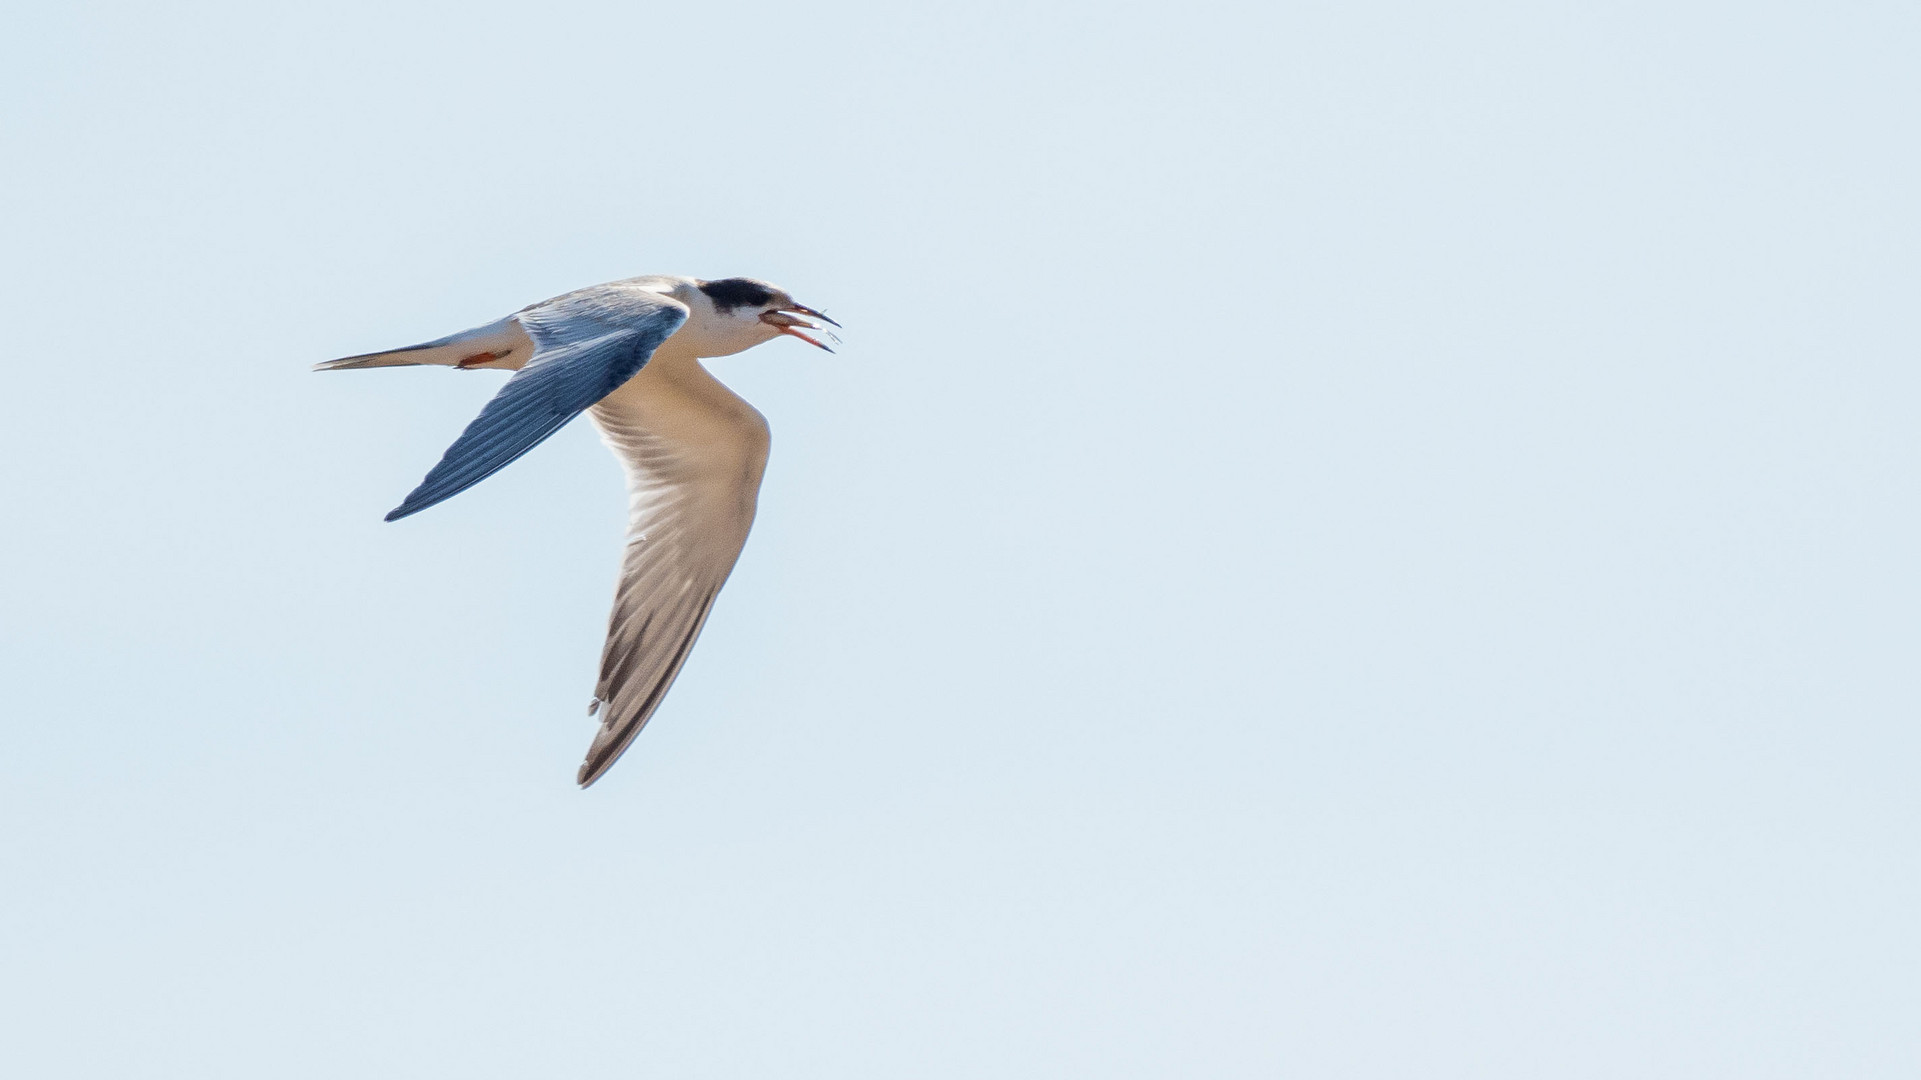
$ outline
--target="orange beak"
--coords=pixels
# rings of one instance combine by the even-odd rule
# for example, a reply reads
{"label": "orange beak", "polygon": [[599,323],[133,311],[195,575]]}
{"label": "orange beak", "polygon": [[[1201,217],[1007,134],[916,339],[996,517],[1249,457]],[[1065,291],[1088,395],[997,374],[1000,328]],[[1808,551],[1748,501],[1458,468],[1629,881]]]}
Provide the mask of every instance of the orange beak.
{"label": "orange beak", "polygon": [[776,327],[781,334],[792,336],[831,353],[833,348],[812,336],[809,332],[819,334],[839,344],[838,337],[825,329],[825,325],[840,326],[836,321],[822,313],[802,305],[792,304],[784,308],[763,313],[760,317],[762,321]]}

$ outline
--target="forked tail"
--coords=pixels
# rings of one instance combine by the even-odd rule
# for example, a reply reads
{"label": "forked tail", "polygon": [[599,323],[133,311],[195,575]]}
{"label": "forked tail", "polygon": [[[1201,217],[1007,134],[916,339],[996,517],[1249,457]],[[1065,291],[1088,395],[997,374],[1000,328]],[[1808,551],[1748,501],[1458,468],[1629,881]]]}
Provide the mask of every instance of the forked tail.
{"label": "forked tail", "polygon": [[314,370],[323,371],[418,365],[438,365],[465,368],[483,367],[518,369],[532,357],[533,343],[514,317],[510,316],[497,322],[425,343],[388,351],[357,355],[328,361],[315,365]]}

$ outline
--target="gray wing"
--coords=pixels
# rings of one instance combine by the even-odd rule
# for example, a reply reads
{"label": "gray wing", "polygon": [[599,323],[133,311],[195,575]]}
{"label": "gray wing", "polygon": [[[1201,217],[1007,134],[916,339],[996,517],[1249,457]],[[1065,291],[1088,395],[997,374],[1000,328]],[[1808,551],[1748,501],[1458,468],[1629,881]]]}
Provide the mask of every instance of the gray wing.
{"label": "gray wing", "polygon": [[386,515],[387,522],[400,519],[450,498],[511,463],[638,373],[659,346],[688,318],[688,308],[661,294],[622,281],[581,290],[532,306],[514,316],[535,343],[535,354],[496,394],[403,503]]}
{"label": "gray wing", "polygon": [[576,779],[586,788],[610,768],[650,718],[678,674],[742,548],[750,528],[768,447],[767,427],[760,414],[703,373],[708,388],[698,398],[642,389],[637,383],[594,406],[590,415],[627,471],[630,500],[629,531],[592,709],[602,721]]}

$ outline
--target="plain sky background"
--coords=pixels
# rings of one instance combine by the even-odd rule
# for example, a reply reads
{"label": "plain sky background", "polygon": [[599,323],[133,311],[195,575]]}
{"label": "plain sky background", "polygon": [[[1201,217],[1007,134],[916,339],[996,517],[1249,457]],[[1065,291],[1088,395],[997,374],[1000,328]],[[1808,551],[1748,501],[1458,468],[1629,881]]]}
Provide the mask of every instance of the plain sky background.
{"label": "plain sky background", "polygon": [[[765,1077],[1909,1078],[1921,1071],[1921,607],[1916,290],[1921,287],[1921,10],[1913,4],[739,4],[17,5],[0,37],[0,284],[7,324],[0,445],[0,1071],[16,1077]],[[438,337],[576,286],[646,272],[767,277],[847,324],[838,357],[785,340],[714,365],[775,430],[757,528],[686,672],[636,747],[596,789],[573,786],[623,523],[619,469],[583,422],[457,500],[394,526],[381,522],[501,380],[434,369],[312,375],[314,361]]]}

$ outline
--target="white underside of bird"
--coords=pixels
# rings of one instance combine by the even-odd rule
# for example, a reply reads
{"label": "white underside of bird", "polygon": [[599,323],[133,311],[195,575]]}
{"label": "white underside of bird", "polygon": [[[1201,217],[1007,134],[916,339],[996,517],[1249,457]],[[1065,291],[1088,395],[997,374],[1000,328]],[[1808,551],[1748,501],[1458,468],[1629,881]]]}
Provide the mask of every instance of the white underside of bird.
{"label": "white underside of bird", "polygon": [[829,319],[768,284],[743,278],[709,280],[651,275],[582,289],[535,305],[491,324],[417,346],[329,361],[319,371],[423,364],[512,370],[515,374],[388,520],[397,520],[448,498],[502,468],[585,410],[625,469],[629,496],[629,528],[593,702],[600,725],[577,777],[584,788],[605,773],[651,717],[682,667],[750,533],[769,446],[769,429],[761,414],[706,371],[699,359],[730,355],[785,334],[819,345]]}

